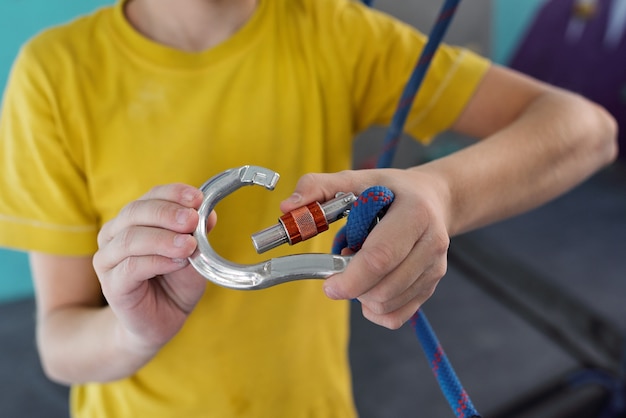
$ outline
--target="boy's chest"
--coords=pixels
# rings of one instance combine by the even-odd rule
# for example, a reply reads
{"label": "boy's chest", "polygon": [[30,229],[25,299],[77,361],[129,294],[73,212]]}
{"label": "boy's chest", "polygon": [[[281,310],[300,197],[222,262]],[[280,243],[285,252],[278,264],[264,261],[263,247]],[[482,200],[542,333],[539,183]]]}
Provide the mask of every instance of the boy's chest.
{"label": "boy's chest", "polygon": [[[80,152],[94,196],[98,196],[99,211],[105,219],[115,216],[121,206],[146,192],[154,185],[175,182],[182,182],[198,186],[211,176],[229,168],[249,164],[265,166],[288,176],[294,183],[301,174],[312,171],[326,171],[329,156],[349,161],[351,131],[348,98],[324,85],[322,80],[309,70],[304,73],[279,66],[271,71],[263,66],[253,69],[242,67],[224,71],[210,72],[183,77],[171,74],[167,76],[145,73],[140,76],[121,76],[101,86],[86,99],[93,102],[81,109],[92,109],[80,118],[88,122],[73,127],[79,130],[72,137],[88,138]],[[329,147],[337,147],[342,142],[341,151],[329,151]]]}

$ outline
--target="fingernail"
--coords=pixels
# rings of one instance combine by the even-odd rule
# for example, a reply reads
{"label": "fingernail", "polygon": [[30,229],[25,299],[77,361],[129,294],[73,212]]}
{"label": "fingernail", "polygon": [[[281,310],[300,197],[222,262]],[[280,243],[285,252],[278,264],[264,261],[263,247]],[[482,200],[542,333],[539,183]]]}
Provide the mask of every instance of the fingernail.
{"label": "fingernail", "polygon": [[183,195],[183,199],[185,203],[189,203],[193,202],[200,192],[199,190],[193,190],[191,191],[186,191]]}
{"label": "fingernail", "polygon": [[186,266],[189,262],[190,261],[186,258],[176,258],[171,260],[174,262],[182,266]]}
{"label": "fingernail", "polygon": [[174,241],[174,245],[177,247],[183,247],[189,237],[189,235],[185,234],[179,234],[175,236]]}
{"label": "fingernail", "polygon": [[328,298],[336,300],[341,299],[333,288],[329,286],[324,286],[323,290]]}
{"label": "fingernail", "polygon": [[300,203],[302,200],[302,195],[301,195],[298,193],[293,193],[287,200],[292,203]]}
{"label": "fingernail", "polygon": [[176,213],[176,220],[178,224],[185,224],[189,218],[191,212],[187,209],[178,209]]}

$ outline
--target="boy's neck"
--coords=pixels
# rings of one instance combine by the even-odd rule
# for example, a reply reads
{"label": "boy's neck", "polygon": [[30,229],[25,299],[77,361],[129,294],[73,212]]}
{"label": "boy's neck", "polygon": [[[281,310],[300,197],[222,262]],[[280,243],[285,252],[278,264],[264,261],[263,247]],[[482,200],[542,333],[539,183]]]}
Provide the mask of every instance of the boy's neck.
{"label": "boy's neck", "polygon": [[255,11],[258,0],[128,0],[125,5],[125,15],[132,26],[146,37],[164,45],[185,51],[196,52],[208,49],[226,40],[245,24]]}

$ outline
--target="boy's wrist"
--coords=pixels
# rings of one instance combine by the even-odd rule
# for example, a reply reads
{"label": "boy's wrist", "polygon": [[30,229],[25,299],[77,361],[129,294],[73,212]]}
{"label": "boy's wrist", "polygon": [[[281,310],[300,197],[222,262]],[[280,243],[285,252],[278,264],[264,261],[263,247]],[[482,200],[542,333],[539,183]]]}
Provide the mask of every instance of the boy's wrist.
{"label": "boy's wrist", "polygon": [[137,369],[145,364],[153,358],[163,345],[151,343],[145,339],[129,330],[118,321],[115,328],[114,333],[116,351],[123,353],[127,353],[133,358],[129,358],[130,362],[138,365]]}

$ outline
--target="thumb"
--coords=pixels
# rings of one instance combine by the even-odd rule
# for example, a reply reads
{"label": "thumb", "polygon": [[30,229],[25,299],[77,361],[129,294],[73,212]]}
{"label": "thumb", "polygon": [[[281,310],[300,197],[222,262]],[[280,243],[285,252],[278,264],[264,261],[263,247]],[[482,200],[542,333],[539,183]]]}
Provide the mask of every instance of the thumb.
{"label": "thumb", "polygon": [[347,172],[330,174],[316,173],[310,173],[302,176],[297,183],[294,192],[286,199],[281,202],[280,208],[283,213],[286,213],[315,201],[324,202],[333,199],[338,192],[346,192],[353,191],[352,176]]}

